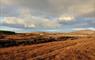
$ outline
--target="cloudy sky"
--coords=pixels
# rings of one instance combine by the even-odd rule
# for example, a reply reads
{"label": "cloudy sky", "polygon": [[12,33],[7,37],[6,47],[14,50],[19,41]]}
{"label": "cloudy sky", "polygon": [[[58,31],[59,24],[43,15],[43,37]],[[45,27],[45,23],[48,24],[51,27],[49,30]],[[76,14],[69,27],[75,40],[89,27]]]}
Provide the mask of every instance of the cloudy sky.
{"label": "cloudy sky", "polygon": [[66,32],[78,30],[95,30],[95,0],[0,0],[0,30],[7,30],[19,32],[26,32],[39,31],[56,32]]}

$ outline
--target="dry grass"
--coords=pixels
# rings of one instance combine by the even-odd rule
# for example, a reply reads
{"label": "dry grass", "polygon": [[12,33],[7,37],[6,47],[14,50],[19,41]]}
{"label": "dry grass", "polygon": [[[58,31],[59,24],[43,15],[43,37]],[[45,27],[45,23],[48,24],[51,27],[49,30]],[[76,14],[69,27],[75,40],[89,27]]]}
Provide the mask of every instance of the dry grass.
{"label": "dry grass", "polygon": [[34,45],[21,46],[17,47],[1,48],[0,49],[0,60],[95,60],[95,38],[80,38],[82,39],[75,40],[59,41],[55,42],[57,41],[53,42],[46,43]]}
{"label": "dry grass", "polygon": [[77,37],[73,36],[75,37],[68,36],[64,36],[64,34],[57,34],[51,33],[53,34],[43,33],[44,34],[40,33],[36,34],[38,33],[34,34],[36,33],[24,33],[26,34],[22,34],[8,35],[4,35],[3,37],[0,35],[1,36],[0,41],[0,47],[6,47],[15,46],[26,45],[37,44],[50,42],[57,41],[61,41],[70,40],[74,40],[80,38],[78,37]]}
{"label": "dry grass", "polygon": [[[24,40],[25,45],[21,45],[21,42],[20,45],[15,46],[11,45],[12,46],[8,47],[7,48],[7,44],[5,44],[6,46],[5,48],[0,48],[0,60],[95,60],[95,32],[93,33],[92,31],[92,34],[88,34],[88,32],[91,32],[89,31],[88,30],[86,35],[88,36],[85,36],[79,37],[80,34],[83,35],[82,33],[78,34],[75,34],[78,32],[76,32],[72,35],[67,36],[68,34],[65,36],[64,34],[58,33],[44,33],[46,32],[40,33],[29,33],[10,35],[5,35],[1,36],[0,34],[1,37],[0,38],[1,39],[0,42],[4,40],[4,41],[20,41],[22,42]],[[29,46],[30,39],[34,40],[32,42],[37,44],[30,44]],[[29,41],[26,45],[26,43],[28,40],[29,38]],[[5,42],[7,43],[8,43],[9,42]],[[72,34],[71,32],[70,34]],[[10,42],[9,43],[10,45]]]}

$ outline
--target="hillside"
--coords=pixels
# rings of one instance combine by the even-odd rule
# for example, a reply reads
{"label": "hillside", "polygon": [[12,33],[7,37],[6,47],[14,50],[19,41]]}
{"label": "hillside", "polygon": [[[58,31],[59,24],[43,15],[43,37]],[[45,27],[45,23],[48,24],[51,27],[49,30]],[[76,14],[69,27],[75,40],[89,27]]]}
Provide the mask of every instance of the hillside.
{"label": "hillside", "polygon": [[70,32],[69,34],[81,35],[93,35],[94,34],[95,36],[95,31],[91,30],[79,30],[81,31]]}
{"label": "hillside", "polygon": [[84,39],[73,40],[61,41],[57,42],[53,42],[41,44],[33,45],[21,46],[17,47],[3,48],[0,49],[0,60],[95,60],[95,45],[94,41],[95,43],[95,38],[88,38],[90,39],[82,38]]}
{"label": "hillside", "polygon": [[[1,48],[0,49],[0,60],[95,60],[95,34],[94,34],[95,32],[91,33],[89,32],[93,32],[91,31],[88,32],[90,33],[89,35],[87,31],[76,31],[78,32],[64,33],[49,33],[43,32],[27,33],[18,33],[14,35],[4,35],[3,38],[0,39]],[[82,34],[82,38],[81,36]],[[3,41],[3,45],[2,43]],[[71,34],[72,33],[74,34]]]}

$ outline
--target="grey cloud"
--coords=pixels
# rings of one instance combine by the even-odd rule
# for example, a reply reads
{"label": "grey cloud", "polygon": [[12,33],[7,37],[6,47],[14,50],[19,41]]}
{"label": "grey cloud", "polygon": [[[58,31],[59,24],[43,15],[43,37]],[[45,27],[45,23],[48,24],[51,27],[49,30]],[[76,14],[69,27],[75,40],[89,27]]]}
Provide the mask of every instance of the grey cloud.
{"label": "grey cloud", "polygon": [[[86,15],[88,17],[94,17],[95,17],[95,15],[93,16],[93,14],[91,14],[91,16],[87,13],[91,13],[93,11],[95,11],[94,7],[95,8],[94,6],[95,2],[94,0],[71,0],[73,1],[67,0],[13,0],[11,4],[11,2],[8,3],[8,2],[6,4],[10,5],[14,5],[15,8],[15,5],[19,7],[21,8],[19,9],[25,8],[29,8],[30,11],[34,14],[38,15],[42,14],[48,16],[53,16],[68,15],[75,15],[73,16]],[[12,1],[10,0],[5,0],[7,1]],[[4,3],[0,2],[3,4],[4,4]],[[16,14],[15,11],[14,14]],[[89,11],[86,11],[87,10]]]}
{"label": "grey cloud", "polygon": [[89,18],[95,18],[95,10],[93,11],[85,14],[79,15],[82,17],[89,17],[87,18],[91,17]]}
{"label": "grey cloud", "polygon": [[30,10],[36,10],[42,12],[43,12],[48,15],[48,14],[51,15],[55,16],[66,15],[76,15],[85,14],[86,11],[85,10],[95,9],[94,8],[94,0],[88,1],[90,0],[71,0],[73,1],[67,0],[32,0],[24,1],[26,0],[21,0],[21,3],[20,4],[25,7],[25,6],[29,8],[33,8]]}
{"label": "grey cloud", "polygon": [[15,16],[15,17],[19,16],[19,9],[17,7],[11,6],[3,6],[5,7],[0,7],[0,16],[2,17],[6,17]]}

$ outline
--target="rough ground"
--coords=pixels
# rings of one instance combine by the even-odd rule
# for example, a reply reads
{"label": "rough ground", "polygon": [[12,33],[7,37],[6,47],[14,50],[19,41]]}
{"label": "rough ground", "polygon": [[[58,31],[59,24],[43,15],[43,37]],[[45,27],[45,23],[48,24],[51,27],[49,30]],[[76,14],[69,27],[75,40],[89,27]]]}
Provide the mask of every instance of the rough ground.
{"label": "rough ground", "polygon": [[24,45],[9,47],[4,48],[0,48],[0,60],[95,60],[95,39],[94,34],[89,35],[91,36],[79,37],[78,35],[78,38],[74,39],[70,39],[64,40],[64,39],[59,41],[55,41],[44,43],[35,44],[31,45],[33,44],[29,45]]}

